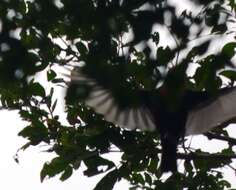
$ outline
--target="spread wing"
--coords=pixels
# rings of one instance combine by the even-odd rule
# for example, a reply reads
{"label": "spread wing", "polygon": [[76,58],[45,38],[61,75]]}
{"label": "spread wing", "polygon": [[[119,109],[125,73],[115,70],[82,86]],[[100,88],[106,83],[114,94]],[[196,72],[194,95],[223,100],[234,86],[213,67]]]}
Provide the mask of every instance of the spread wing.
{"label": "spread wing", "polygon": [[204,133],[221,124],[231,120],[232,119],[236,116],[236,87],[229,89],[222,89],[220,94],[216,97],[210,101],[209,100],[202,103],[202,105],[194,108],[189,112],[186,124],[186,135],[191,135]]}
{"label": "spread wing", "polygon": [[[128,129],[155,130],[155,125],[152,116],[149,110],[142,102],[141,98],[142,98],[138,92],[133,94],[134,98],[136,101],[140,99],[140,104],[136,104],[132,106],[133,105],[128,102],[125,103],[129,105],[120,105],[119,97],[113,95],[111,90],[105,87],[100,84],[96,80],[81,72],[75,71],[77,72],[72,72],[71,77],[71,82],[74,83],[78,83],[78,84],[82,83],[88,86],[90,90],[88,94],[84,100],[87,106],[91,107],[98,113],[103,114],[105,119],[108,121]],[[126,91],[124,90],[118,93],[120,93],[123,99],[126,97]]]}

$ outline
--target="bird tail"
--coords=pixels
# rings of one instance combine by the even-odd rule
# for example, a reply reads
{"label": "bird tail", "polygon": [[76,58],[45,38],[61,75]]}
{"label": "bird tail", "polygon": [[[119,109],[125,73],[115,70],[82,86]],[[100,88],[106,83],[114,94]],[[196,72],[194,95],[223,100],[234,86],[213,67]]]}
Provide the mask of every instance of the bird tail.
{"label": "bird tail", "polygon": [[173,173],[177,171],[177,155],[176,151],[177,147],[177,141],[171,139],[166,138],[162,140],[162,149],[161,166],[160,165],[162,174],[163,173],[168,172],[173,172]]}

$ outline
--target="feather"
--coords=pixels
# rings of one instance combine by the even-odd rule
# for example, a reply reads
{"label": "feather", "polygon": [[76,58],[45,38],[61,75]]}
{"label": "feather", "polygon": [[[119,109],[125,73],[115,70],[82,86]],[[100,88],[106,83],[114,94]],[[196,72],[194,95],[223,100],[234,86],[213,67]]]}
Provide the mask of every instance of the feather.
{"label": "feather", "polygon": [[[130,99],[126,100],[127,105],[123,106],[120,105],[118,100],[119,96],[113,96],[113,92],[109,85],[105,87],[94,79],[79,71],[77,72],[72,72],[71,79],[73,83],[82,83],[90,86],[90,94],[84,100],[86,104],[94,109],[98,113],[103,114],[106,120],[119,125],[121,127],[128,129],[153,130],[159,130],[160,134],[162,148],[161,169],[162,172],[166,172],[170,171],[175,172],[177,169],[177,155],[176,151],[180,136],[182,135],[186,136],[204,133],[221,124],[232,119],[236,116],[236,105],[234,102],[236,99],[236,88],[226,88],[220,89],[217,96],[212,96],[204,90],[204,92],[184,91],[183,94],[174,94],[165,89],[165,85],[153,91],[158,96],[152,97],[151,92],[144,95],[142,95],[141,90],[134,91]],[[166,95],[172,95],[169,97],[177,98],[176,110],[169,109]],[[125,95],[126,91],[119,91],[118,95],[122,95],[121,99],[126,97]],[[134,105],[128,101],[132,100],[132,99],[140,101]]]}
{"label": "feather", "polygon": [[124,128],[129,129],[154,130],[155,128],[154,120],[148,108],[145,107],[145,105],[140,105],[140,107],[136,108],[129,108],[121,109],[119,105],[116,102],[109,89],[105,89],[98,84],[97,85],[96,81],[82,73],[78,72],[72,72],[72,76],[70,78],[73,83],[79,83],[81,82],[90,86],[91,87],[91,91],[89,95],[85,100],[86,105],[93,108],[97,113],[103,114],[105,119],[110,122],[114,123]]}
{"label": "feather", "polygon": [[221,124],[230,120],[236,116],[236,88],[231,88],[233,89],[226,89],[228,90],[223,89],[224,91],[225,92],[219,94],[217,97],[210,101],[211,102],[207,101],[201,103],[201,106],[197,106],[191,110],[188,114],[187,120],[185,128],[185,134],[188,135],[202,134],[220,125]]}

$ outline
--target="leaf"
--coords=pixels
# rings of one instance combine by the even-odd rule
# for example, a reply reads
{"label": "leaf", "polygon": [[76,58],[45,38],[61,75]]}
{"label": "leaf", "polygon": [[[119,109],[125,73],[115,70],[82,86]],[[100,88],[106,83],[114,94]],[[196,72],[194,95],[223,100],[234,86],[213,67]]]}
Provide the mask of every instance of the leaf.
{"label": "leaf", "polygon": [[112,190],[115,184],[118,180],[119,175],[117,170],[116,169],[111,171],[103,177],[98,183],[94,189],[95,190]]}
{"label": "leaf", "polygon": [[103,173],[103,171],[98,169],[97,167],[91,167],[89,168],[83,172],[84,175],[88,177],[90,177]]}
{"label": "leaf", "polygon": [[160,40],[160,36],[158,32],[153,32],[155,33],[151,35],[153,36],[151,36],[153,41],[156,45],[157,46],[158,45]]}
{"label": "leaf", "polygon": [[31,94],[36,96],[45,97],[45,91],[43,87],[40,83],[36,82],[32,82],[29,86],[29,92],[31,92]]}
{"label": "leaf", "polygon": [[188,57],[189,55],[192,59],[193,58],[197,55],[202,55],[206,53],[210,44],[210,41],[208,40],[199,45],[192,48],[191,52],[190,50]]}
{"label": "leaf", "polygon": [[57,104],[57,99],[56,99],[53,104],[51,109],[52,111],[53,113],[55,109]]}
{"label": "leaf", "polygon": [[222,34],[226,32],[228,28],[227,28],[226,24],[221,24],[213,26],[213,29],[212,27],[211,33],[213,33]]}
{"label": "leaf", "polygon": [[65,181],[66,180],[72,175],[73,171],[72,167],[70,166],[68,166],[64,171],[60,178],[61,181]]}
{"label": "leaf", "polygon": [[81,165],[81,160],[76,160],[73,164],[73,168],[75,169],[79,169],[79,168]]}
{"label": "leaf", "polygon": [[150,163],[148,167],[148,171],[153,172],[151,173],[155,173],[157,170],[159,161],[158,158],[153,159],[155,158],[151,159]]}
{"label": "leaf", "polygon": [[220,78],[216,75],[217,70],[219,70],[222,66],[220,61],[219,63],[215,56],[214,55],[210,55],[200,61],[201,66],[197,68],[194,78],[196,83],[197,88],[200,90],[205,89],[210,92],[216,92],[219,87],[221,86],[222,82]]}
{"label": "leaf", "polygon": [[26,150],[31,144],[31,142],[29,142],[25,144],[19,149],[23,150]]}
{"label": "leaf", "polygon": [[152,183],[152,178],[149,174],[145,172],[144,174],[145,178],[145,182],[149,184],[150,186]]}
{"label": "leaf", "polygon": [[226,56],[226,57],[230,59],[234,57],[235,54],[236,42],[232,42],[228,43],[225,45],[224,46],[222,49],[222,54]]}
{"label": "leaf", "polygon": [[[45,178],[46,176],[51,177],[55,176],[57,174],[61,173],[61,172],[66,170],[68,166],[68,164],[64,159],[60,157],[58,157],[54,158],[50,163],[45,163],[41,171],[40,175],[41,183]],[[70,173],[69,169],[70,170],[69,168],[65,175],[64,177],[70,176],[69,175]],[[62,178],[63,180],[63,177]]]}
{"label": "leaf", "polygon": [[193,168],[193,167],[190,161],[189,160],[185,160],[184,165],[186,172],[188,172],[190,174],[194,173],[192,172]]}
{"label": "leaf", "polygon": [[140,184],[144,185],[145,183],[144,177],[140,174],[138,173],[133,173],[132,176],[132,181],[136,183],[136,184]]}
{"label": "leaf", "polygon": [[53,78],[51,82],[56,83],[64,83],[66,81],[62,78],[55,78],[54,80]]}
{"label": "leaf", "polygon": [[236,71],[232,70],[225,70],[219,73],[219,75],[221,75],[231,80],[231,81],[235,81],[236,79]]}
{"label": "leaf", "polygon": [[[116,165],[111,161],[106,159],[99,156],[94,156],[94,157],[84,160],[84,162],[88,169],[85,172],[84,170],[84,174],[88,176],[92,176],[105,172],[109,170]],[[99,166],[106,166],[102,168],[106,168],[104,169],[99,169]]]}
{"label": "leaf", "polygon": [[85,43],[79,42],[75,44],[77,49],[82,56],[86,54],[88,52],[87,47],[83,44]]}
{"label": "leaf", "polygon": [[42,141],[46,140],[48,136],[48,132],[47,129],[44,124],[39,121],[34,121],[33,125],[30,125],[26,127],[21,131],[20,131],[18,135],[24,137],[24,138],[28,138],[32,143],[34,145],[35,145]]}
{"label": "leaf", "polygon": [[51,70],[50,69],[47,73],[47,80],[50,81],[51,81],[56,78],[57,75],[55,71]]}
{"label": "leaf", "polygon": [[19,115],[20,113],[20,117],[26,120],[27,119],[31,119],[32,117],[31,113],[28,111],[24,110],[20,110]]}
{"label": "leaf", "polygon": [[169,63],[169,62],[173,57],[173,53],[169,47],[167,46],[166,48],[162,47],[159,47],[157,50],[157,56],[158,64],[161,65],[165,65]]}

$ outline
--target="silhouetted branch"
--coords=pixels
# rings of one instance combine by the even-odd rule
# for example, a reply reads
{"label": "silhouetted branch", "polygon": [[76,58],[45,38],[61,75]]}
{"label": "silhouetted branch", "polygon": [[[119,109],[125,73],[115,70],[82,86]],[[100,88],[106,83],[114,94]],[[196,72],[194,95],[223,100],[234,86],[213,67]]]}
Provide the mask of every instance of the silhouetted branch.
{"label": "silhouetted branch", "polygon": [[234,138],[224,136],[216,134],[209,132],[204,135],[206,136],[210,139],[214,139],[226,141],[231,144],[235,144],[236,146],[236,139]]}
{"label": "silhouetted branch", "polygon": [[236,155],[235,154],[231,155],[217,154],[198,154],[200,153],[196,154],[194,153],[186,154],[178,153],[177,156],[178,159],[192,160],[201,159],[215,159],[219,160],[232,159],[236,159]]}

